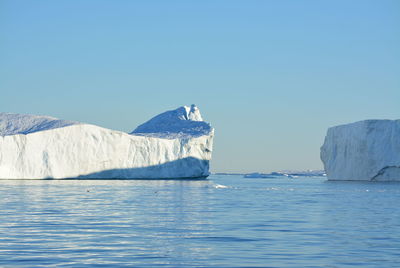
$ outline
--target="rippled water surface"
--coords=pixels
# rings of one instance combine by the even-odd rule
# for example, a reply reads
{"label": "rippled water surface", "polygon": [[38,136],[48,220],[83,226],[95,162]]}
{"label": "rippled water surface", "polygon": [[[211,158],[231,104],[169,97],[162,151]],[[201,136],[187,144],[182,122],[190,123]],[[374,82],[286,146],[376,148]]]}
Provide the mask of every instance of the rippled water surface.
{"label": "rippled water surface", "polygon": [[221,176],[213,175],[207,180],[70,180],[60,181],[46,180],[0,181],[0,267],[259,267],[400,267],[400,183],[327,182],[322,178],[280,179],[246,179],[239,176]]}

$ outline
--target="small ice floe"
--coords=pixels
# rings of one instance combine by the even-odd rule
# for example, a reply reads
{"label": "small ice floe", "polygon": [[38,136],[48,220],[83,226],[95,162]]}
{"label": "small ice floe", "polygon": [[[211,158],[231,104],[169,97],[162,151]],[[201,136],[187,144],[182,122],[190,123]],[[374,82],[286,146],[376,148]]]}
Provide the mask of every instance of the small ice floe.
{"label": "small ice floe", "polygon": [[229,188],[229,187],[224,185],[218,184],[214,184],[214,187],[217,189],[222,188],[220,189],[225,188]]}
{"label": "small ice floe", "polygon": [[269,187],[265,188],[265,190],[270,191],[275,191],[280,190],[280,188],[272,187]]}

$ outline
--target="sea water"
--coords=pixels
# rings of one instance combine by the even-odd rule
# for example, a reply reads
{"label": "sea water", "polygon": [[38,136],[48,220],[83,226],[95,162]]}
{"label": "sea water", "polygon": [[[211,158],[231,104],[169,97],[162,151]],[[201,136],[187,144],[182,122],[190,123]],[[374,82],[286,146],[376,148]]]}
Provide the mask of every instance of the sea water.
{"label": "sea water", "polygon": [[206,180],[0,180],[0,267],[359,267],[400,267],[400,183],[342,182],[329,182],[323,177],[282,178],[270,179],[251,179],[236,175],[213,175]]}

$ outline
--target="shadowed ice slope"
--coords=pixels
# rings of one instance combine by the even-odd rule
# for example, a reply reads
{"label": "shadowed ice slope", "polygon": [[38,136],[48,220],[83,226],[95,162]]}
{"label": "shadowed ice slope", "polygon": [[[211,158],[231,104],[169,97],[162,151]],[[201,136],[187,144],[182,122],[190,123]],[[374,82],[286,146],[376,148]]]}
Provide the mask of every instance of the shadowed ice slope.
{"label": "shadowed ice slope", "polygon": [[[132,168],[103,170],[101,171],[79,176],[76,178],[85,179],[109,179],[116,178],[123,179],[127,178],[144,179],[159,179],[157,178],[165,179],[188,178],[199,178],[206,177],[209,175],[207,171],[209,167],[209,161],[191,157],[186,158],[180,159],[161,164],[144,167]],[[191,170],[192,174],[190,174],[186,171]],[[160,174],[164,174],[161,177]]]}
{"label": "shadowed ice slope", "polygon": [[202,119],[199,109],[195,105],[191,105],[191,107],[185,106],[179,108],[175,110],[168,111],[156,116],[150,120],[139,126],[135,130],[131,132],[131,134],[164,138],[177,138],[198,137],[204,135],[209,135],[212,130],[211,126]]}

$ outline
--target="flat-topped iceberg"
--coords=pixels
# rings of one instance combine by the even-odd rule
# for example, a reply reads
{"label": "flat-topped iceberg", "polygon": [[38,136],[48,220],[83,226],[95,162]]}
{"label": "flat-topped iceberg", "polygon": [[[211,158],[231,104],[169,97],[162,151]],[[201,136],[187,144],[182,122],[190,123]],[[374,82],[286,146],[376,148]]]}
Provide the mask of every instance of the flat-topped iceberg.
{"label": "flat-topped iceberg", "polygon": [[290,178],[307,177],[321,177],[326,176],[325,171],[321,170],[308,170],[304,171],[280,171],[268,173],[260,173],[256,172],[254,173],[244,174],[244,178],[273,178],[286,177]]}
{"label": "flat-topped iceberg", "polygon": [[209,175],[209,162],[211,158],[214,130],[208,123],[204,122],[197,107],[193,104],[190,108],[186,106],[160,114],[137,128],[130,134],[84,123],[62,120],[46,116],[23,115],[19,114],[0,113],[0,179],[39,179],[52,178],[56,179],[71,178],[135,178],[139,179],[186,178],[205,177]]}
{"label": "flat-topped iceberg", "polygon": [[329,128],[323,145],[321,148],[321,159],[324,165],[327,176],[329,180],[359,180],[382,181],[400,181],[400,120],[367,120],[354,123]]}

